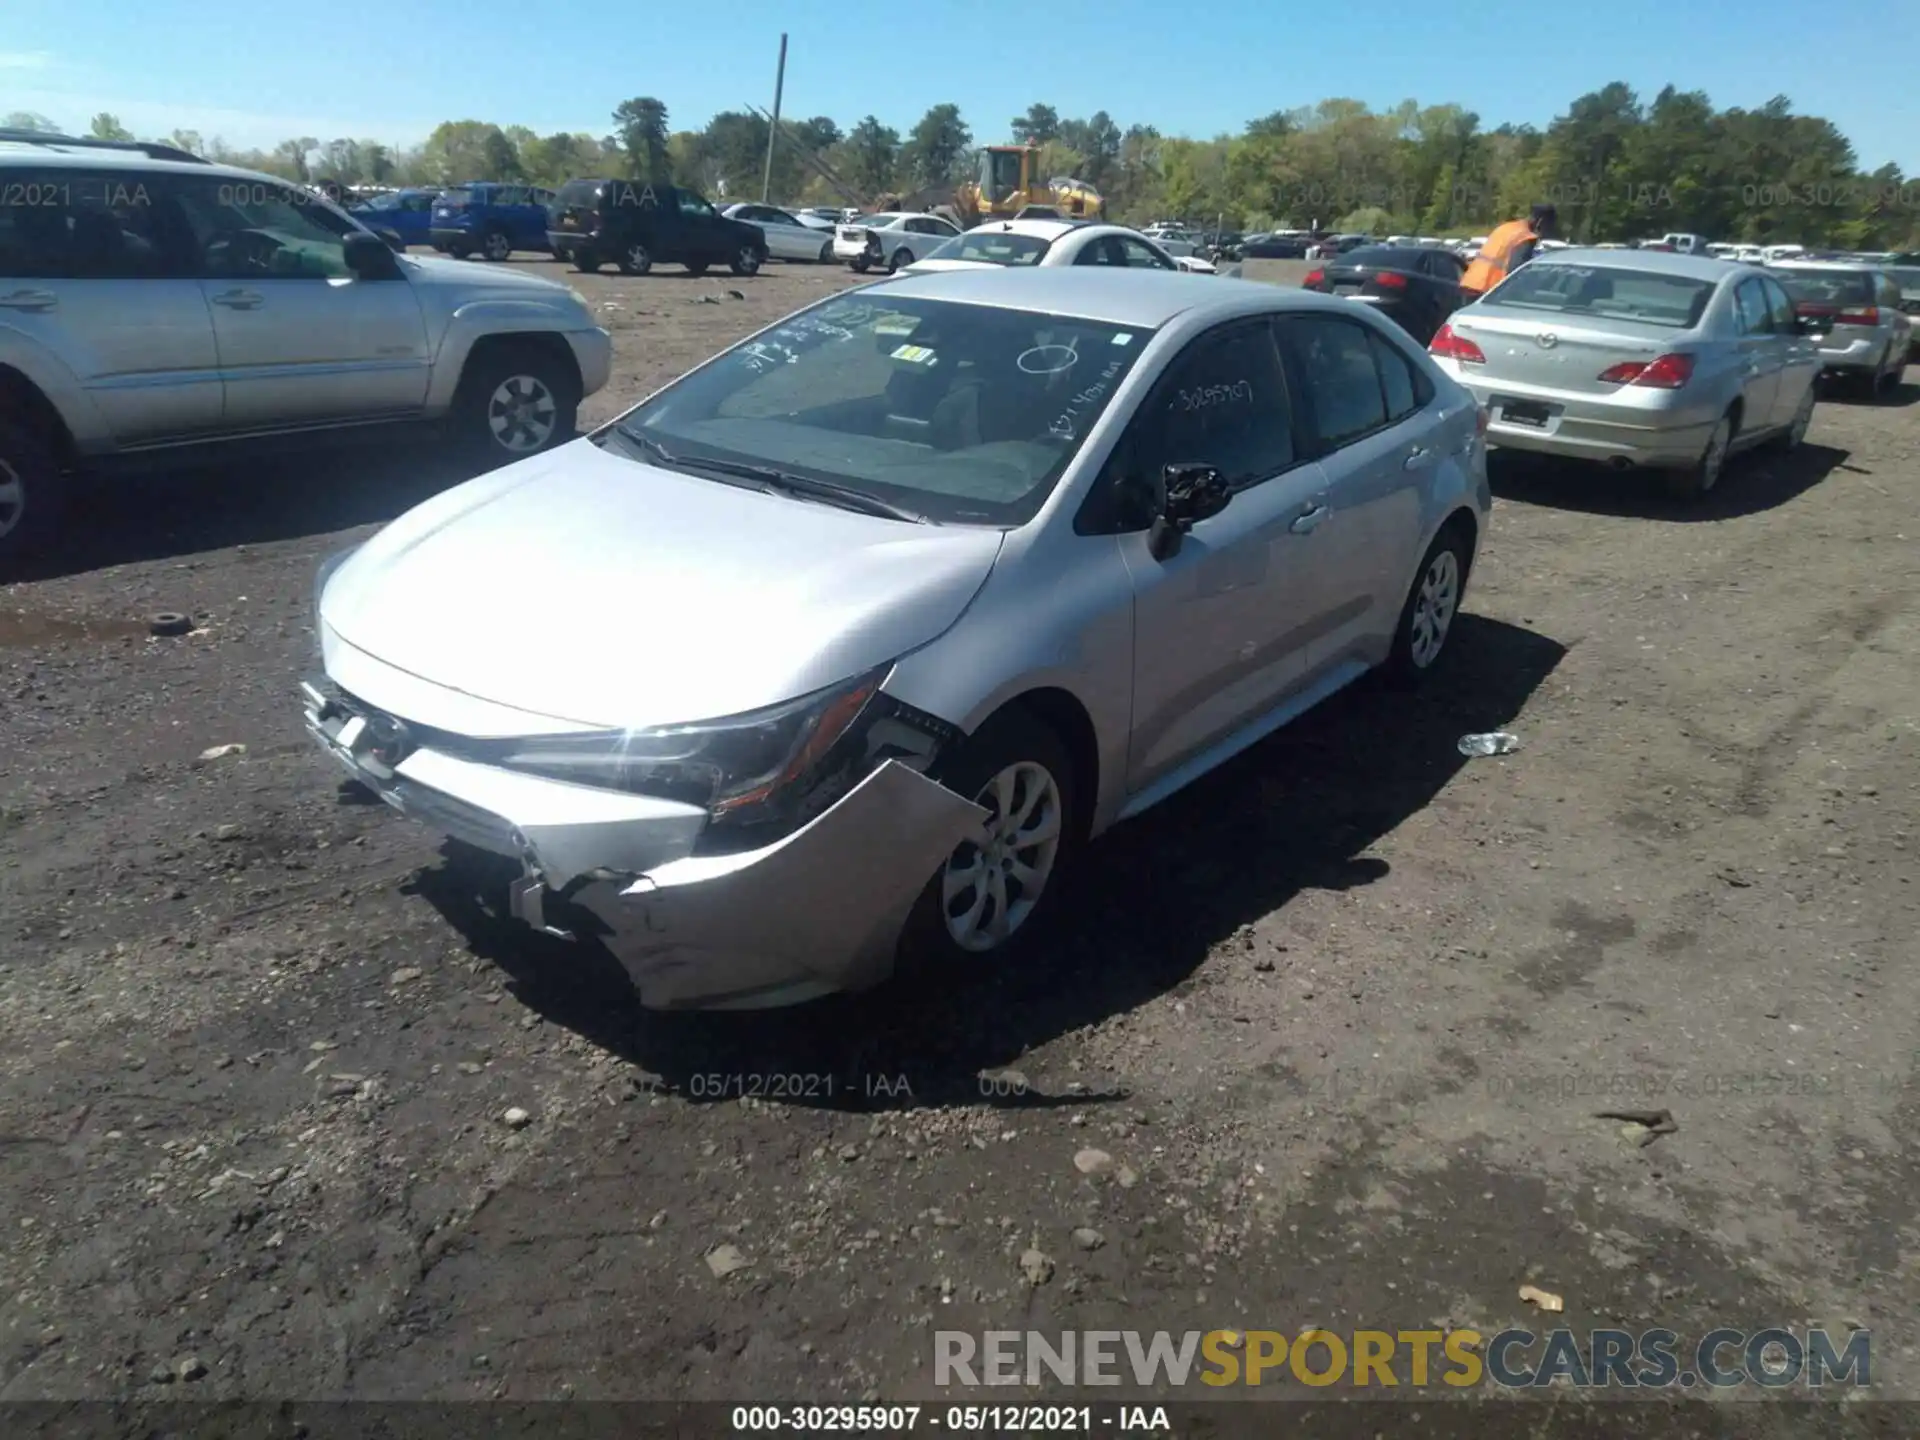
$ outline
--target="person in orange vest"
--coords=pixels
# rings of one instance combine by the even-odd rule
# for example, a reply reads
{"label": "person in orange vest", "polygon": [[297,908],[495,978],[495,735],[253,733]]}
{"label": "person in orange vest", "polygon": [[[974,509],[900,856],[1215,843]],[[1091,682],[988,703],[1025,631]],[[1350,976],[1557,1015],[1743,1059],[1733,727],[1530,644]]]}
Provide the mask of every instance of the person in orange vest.
{"label": "person in orange vest", "polygon": [[1463,303],[1471,303],[1498,285],[1511,273],[1534,257],[1541,240],[1557,238],[1557,211],[1553,205],[1533,205],[1529,218],[1503,223],[1491,233],[1462,278]]}

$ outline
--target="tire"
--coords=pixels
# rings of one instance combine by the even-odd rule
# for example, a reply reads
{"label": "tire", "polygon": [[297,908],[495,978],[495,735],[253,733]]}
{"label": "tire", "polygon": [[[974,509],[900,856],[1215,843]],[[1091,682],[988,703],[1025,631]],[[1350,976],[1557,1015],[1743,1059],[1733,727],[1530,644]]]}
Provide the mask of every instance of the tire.
{"label": "tire", "polygon": [[1781,453],[1789,453],[1798,449],[1803,442],[1817,404],[1818,394],[1818,383],[1809,383],[1805,395],[1790,427],[1772,442],[1772,448]]}
{"label": "tire", "polygon": [[654,263],[650,250],[641,242],[633,241],[627,244],[617,257],[615,262],[621,274],[628,276],[643,276],[649,273]]}
{"label": "tire", "polygon": [[913,263],[913,254],[905,247],[901,247],[894,252],[888,263],[888,274],[896,273],[907,265]]}
{"label": "tire", "polygon": [[697,277],[705,274],[709,266],[709,261],[705,259],[689,259],[683,262],[686,271],[689,275]]}
{"label": "tire", "polygon": [[491,348],[470,360],[462,377],[452,416],[456,438],[482,464],[493,465],[522,460],[573,438],[579,401],[577,382],[567,368],[541,348],[519,345]]}
{"label": "tire", "polygon": [[497,262],[504,262],[510,258],[513,250],[511,238],[505,231],[497,228],[488,230],[482,237],[481,252],[486,260]]}
{"label": "tire", "polygon": [[[986,806],[997,818],[996,777],[1012,775],[1015,811],[1042,787],[1038,806],[1021,833],[1030,835],[1051,820],[1051,836],[1007,850],[987,851],[965,842],[928,882],[910,911],[899,946],[899,972],[910,981],[950,981],[1015,953],[1030,940],[1049,913],[1060,890],[1062,873],[1079,844],[1078,805],[1071,757],[1056,732],[1023,709],[1014,706],[995,715],[940,762],[933,775],[945,786]],[[957,878],[969,864],[1000,876],[999,893],[1008,897],[1011,923],[1002,937],[992,934],[997,902],[992,891]],[[1033,895],[1022,894],[1009,872],[1010,863],[1023,863],[1041,879]],[[954,909],[976,916],[972,931],[948,917]],[[949,876],[957,888],[948,900]]]}
{"label": "tire", "polygon": [[752,245],[741,246],[730,262],[730,269],[735,276],[750,277],[757,275],[766,258],[764,253]]}
{"label": "tire", "polygon": [[56,453],[36,431],[15,421],[0,419],[0,566],[6,566],[45,550],[59,534],[65,487]]}
{"label": "tire", "polygon": [[816,263],[825,264],[831,264],[834,258],[832,242],[829,240],[823,244]]}
{"label": "tire", "polygon": [[1701,499],[1715,489],[1723,474],[1729,449],[1736,430],[1733,410],[1729,410],[1716,425],[1698,461],[1687,469],[1669,473],[1667,480],[1668,493],[1677,499],[1692,501]]}
{"label": "tire", "polygon": [[855,274],[866,274],[869,269],[869,261],[863,257],[849,261],[849,267]]}
{"label": "tire", "polygon": [[574,268],[580,273],[592,274],[598,272],[604,261],[590,249],[583,247],[574,252],[573,259]]}
{"label": "tire", "polygon": [[1890,344],[1881,367],[1877,369],[1871,381],[1870,398],[1878,403],[1888,400],[1896,393],[1903,377],[1904,363],[1896,363]]}
{"label": "tire", "polygon": [[1409,687],[1427,680],[1447,653],[1446,644],[1458,616],[1472,559],[1470,543],[1465,528],[1456,522],[1444,526],[1421,559],[1400,614],[1384,674],[1396,686]]}

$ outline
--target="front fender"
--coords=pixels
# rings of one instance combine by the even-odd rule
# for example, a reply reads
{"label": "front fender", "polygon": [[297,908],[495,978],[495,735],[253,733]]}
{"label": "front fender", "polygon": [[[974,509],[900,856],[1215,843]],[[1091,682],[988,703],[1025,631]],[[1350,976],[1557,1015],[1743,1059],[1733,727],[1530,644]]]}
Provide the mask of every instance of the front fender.
{"label": "front fender", "polygon": [[490,297],[460,305],[448,316],[434,364],[427,402],[430,413],[450,407],[467,359],[474,345],[484,338],[516,334],[552,334],[561,336],[583,329],[578,311],[539,300]]}

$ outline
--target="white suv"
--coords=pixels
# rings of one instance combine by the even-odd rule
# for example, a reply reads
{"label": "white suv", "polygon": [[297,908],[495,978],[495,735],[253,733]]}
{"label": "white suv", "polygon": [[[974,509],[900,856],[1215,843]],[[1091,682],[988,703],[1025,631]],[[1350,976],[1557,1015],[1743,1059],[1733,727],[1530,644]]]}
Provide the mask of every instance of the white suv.
{"label": "white suv", "polygon": [[175,465],[257,446],[281,448],[367,427],[433,424],[488,463],[523,457],[571,437],[578,403],[607,383],[611,341],[574,291],[523,273],[400,253],[329,202],[275,177],[210,163],[172,147],[0,131],[0,562],[45,545],[57,531],[65,477],[72,472]]}

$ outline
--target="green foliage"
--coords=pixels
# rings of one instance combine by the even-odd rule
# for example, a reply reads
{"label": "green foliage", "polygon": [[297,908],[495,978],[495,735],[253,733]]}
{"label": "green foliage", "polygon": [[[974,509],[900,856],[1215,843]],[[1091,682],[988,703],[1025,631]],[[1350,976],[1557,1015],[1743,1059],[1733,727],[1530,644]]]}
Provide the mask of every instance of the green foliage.
{"label": "green foliage", "polygon": [[[1234,136],[1176,137],[1102,113],[1075,119],[1040,101],[1007,123],[1011,140],[1040,147],[1042,176],[1075,175],[1102,190],[1113,217],[1138,223],[1166,217],[1246,229],[1317,224],[1388,233],[1480,233],[1544,200],[1556,203],[1567,239],[1612,241],[1685,230],[1722,240],[1895,249],[1920,248],[1920,186],[1893,167],[1862,175],[1850,143],[1827,119],[1796,113],[1784,95],[1756,109],[1716,110],[1706,94],[1669,85],[1648,101],[1619,81],[1578,97],[1544,129],[1507,123],[1487,130],[1479,116],[1456,105],[1406,102],[1381,112],[1346,97],[1269,111]],[[549,134],[473,120],[445,122],[414,150],[400,154],[373,141],[296,137],[262,153],[177,131],[169,141],[217,159],[301,180],[329,177],[352,183],[417,184],[520,178],[550,187],[585,174],[670,175],[717,198],[758,197],[767,157],[768,119],[754,112],[724,111],[699,130],[672,132],[661,100],[636,96],[613,111],[614,135]],[[905,135],[869,114],[845,131],[829,116],[784,122],[774,153],[773,198],[797,204],[861,204],[885,192],[951,183],[972,174],[974,137],[957,104],[933,105]],[[19,111],[4,117],[9,126],[59,130],[49,117]],[[111,139],[128,133],[117,117],[103,112],[90,122],[94,133]]]}

